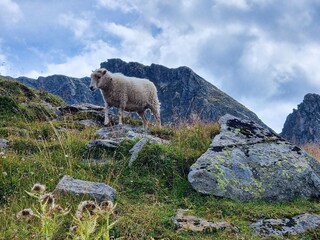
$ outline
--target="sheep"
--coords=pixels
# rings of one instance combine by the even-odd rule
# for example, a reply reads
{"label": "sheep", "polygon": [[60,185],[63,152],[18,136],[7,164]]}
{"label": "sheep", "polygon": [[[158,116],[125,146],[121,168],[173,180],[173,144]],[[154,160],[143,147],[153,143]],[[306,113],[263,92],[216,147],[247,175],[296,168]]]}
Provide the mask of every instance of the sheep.
{"label": "sheep", "polygon": [[154,84],[150,80],[126,76],[120,73],[112,73],[103,68],[99,68],[92,72],[91,77],[90,90],[93,91],[100,89],[102,95],[105,102],[105,114],[104,125],[108,125],[109,121],[108,112],[110,107],[114,107],[118,108],[119,125],[122,125],[123,111],[136,112],[142,119],[144,128],[147,128],[147,119],[144,113],[146,109],[150,109],[154,116],[159,127],[161,126],[160,113],[160,105],[157,94],[157,90]]}

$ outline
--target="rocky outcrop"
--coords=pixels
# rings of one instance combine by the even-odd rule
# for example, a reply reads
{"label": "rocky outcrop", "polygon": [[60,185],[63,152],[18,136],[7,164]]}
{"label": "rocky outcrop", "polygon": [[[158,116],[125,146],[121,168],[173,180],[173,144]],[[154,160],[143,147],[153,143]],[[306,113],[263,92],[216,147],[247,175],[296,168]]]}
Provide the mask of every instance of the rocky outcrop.
{"label": "rocky outcrop", "polygon": [[[134,62],[125,62],[119,59],[110,59],[106,62],[101,63],[101,67],[107,68],[110,72],[120,72],[128,76],[132,76],[150,79],[156,86],[158,90],[158,94],[161,104],[161,118],[163,122],[181,121],[198,119],[205,122],[217,121],[222,116],[227,113],[231,114],[238,117],[255,121],[263,125],[261,121],[254,113],[238,102],[199,76],[187,67],[182,67],[171,69],[160,65],[154,64],[147,66]],[[81,78],[81,79],[58,75],[54,75],[47,77],[40,77],[37,79],[33,79],[22,77],[15,79],[21,82],[37,89],[42,89],[61,97],[69,104],[85,102],[103,106],[104,102],[99,91],[92,93],[89,89],[90,78]]]}
{"label": "rocky outcrop", "polygon": [[282,131],[281,136],[294,143],[297,144],[315,143],[320,144],[320,95],[316,94],[307,94],[304,98],[303,103],[299,104],[297,109],[294,109],[292,113],[288,115]]}
{"label": "rocky outcrop", "polygon": [[262,127],[254,122],[240,119],[227,114],[219,120],[221,127],[221,133],[214,138],[208,150],[191,166],[188,177],[189,181],[194,189],[201,193],[241,200],[261,199],[270,200],[290,200],[297,197],[314,198],[320,198],[320,163],[298,147],[286,141],[271,131]]}
{"label": "rocky outcrop", "polygon": [[258,234],[264,236],[269,236],[276,235],[274,236],[285,235],[289,235],[289,234],[293,235],[300,234],[313,229],[320,227],[320,215],[310,214],[302,214],[291,218],[277,219],[268,219],[260,220],[254,223],[249,226]]}
{"label": "rocky outcrop", "polygon": [[174,224],[178,231],[179,230],[183,230],[199,232],[214,232],[218,230],[229,229],[234,232],[239,232],[238,228],[232,224],[227,222],[210,222],[204,219],[189,215],[185,214],[186,210],[180,209],[178,209],[177,212],[176,216],[173,217]]}
{"label": "rocky outcrop", "polygon": [[[127,140],[135,140],[140,139],[129,151],[131,155],[128,165],[132,168],[133,163],[137,160],[139,153],[148,142],[154,143],[165,144],[169,143],[169,141],[160,138],[155,136],[151,135],[149,131],[141,127],[135,127],[128,125],[114,125],[116,126],[102,128],[96,131],[97,139],[91,139],[87,145],[88,149],[100,148],[109,149],[114,149],[118,147],[122,141]],[[102,162],[99,159],[98,162]]]}
{"label": "rocky outcrop", "polygon": [[75,179],[69,176],[65,175],[59,182],[56,187],[54,191],[55,194],[61,193],[65,194],[66,193],[73,193],[73,194],[82,196],[84,195],[88,195],[95,199],[97,202],[101,202],[107,200],[114,201],[116,196],[116,190],[111,187],[103,183],[95,182],[84,181],[79,179]]}
{"label": "rocky outcrop", "polygon": [[241,118],[253,120],[263,125],[262,121],[252,112],[238,102],[198,75],[188,67],[168,68],[161,65],[153,64],[147,66],[134,62],[125,62],[119,59],[110,59],[106,62],[101,63],[101,67],[105,68],[112,72],[119,72],[125,75],[130,76],[150,79],[156,86],[158,90],[158,94],[161,104],[161,117],[164,122],[168,122],[188,120],[196,118],[206,122],[216,121],[222,116],[228,113]]}

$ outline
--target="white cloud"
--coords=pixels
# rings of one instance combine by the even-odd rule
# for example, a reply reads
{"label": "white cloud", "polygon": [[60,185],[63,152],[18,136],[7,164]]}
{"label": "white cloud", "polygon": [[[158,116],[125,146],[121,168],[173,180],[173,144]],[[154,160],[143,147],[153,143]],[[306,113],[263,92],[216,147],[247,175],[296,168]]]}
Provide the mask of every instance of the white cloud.
{"label": "white cloud", "polygon": [[64,62],[55,64],[51,63],[46,65],[46,69],[42,72],[35,71],[31,71],[25,74],[25,76],[36,78],[40,76],[47,76],[55,74],[61,74],[74,77],[78,77],[80,78],[86,76],[90,76],[92,70],[99,68],[101,62],[106,60],[112,56],[114,56],[117,54],[117,50],[101,40],[88,44],[87,48],[80,54],[72,57],[67,58]]}
{"label": "white cloud", "polygon": [[74,34],[76,38],[85,38],[89,37],[89,32],[91,24],[90,20],[83,17],[82,18],[76,17],[71,13],[67,13],[69,14],[61,14],[59,17],[59,22],[61,25],[66,27],[70,29]]}
{"label": "white cloud", "polygon": [[98,0],[98,3],[99,5],[108,9],[115,10],[120,10],[124,12],[129,12],[133,11],[137,9],[135,6],[134,1],[118,0]]}
{"label": "white cloud", "polygon": [[11,0],[0,0],[0,21],[1,19],[0,25],[2,21],[3,22],[7,24],[19,22],[22,18],[23,15],[21,10],[18,4],[15,2]]}
{"label": "white cloud", "polygon": [[247,0],[226,0],[228,1],[224,0],[215,0],[215,2],[217,6],[230,7],[236,8],[242,10],[248,10],[249,8],[249,4],[248,6]]}

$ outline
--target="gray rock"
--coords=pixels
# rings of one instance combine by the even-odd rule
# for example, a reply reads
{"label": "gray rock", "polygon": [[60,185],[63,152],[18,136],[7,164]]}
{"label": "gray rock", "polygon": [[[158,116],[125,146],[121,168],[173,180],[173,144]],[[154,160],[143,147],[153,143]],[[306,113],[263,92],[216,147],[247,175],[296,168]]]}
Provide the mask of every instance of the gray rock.
{"label": "gray rock", "polygon": [[282,131],[281,136],[294,143],[299,145],[303,144],[312,143],[320,144],[320,95],[316,94],[307,94],[304,98],[303,103],[299,104],[297,109],[294,109],[292,113],[288,115],[286,120]]}
{"label": "gray rock", "polygon": [[186,210],[180,209],[178,209],[177,212],[176,216],[173,217],[173,221],[175,226],[178,230],[187,230],[199,232],[207,231],[211,231],[213,232],[219,230],[225,229],[229,229],[233,231],[234,232],[239,232],[238,228],[232,224],[227,222],[210,222],[204,219],[189,215],[185,215]]}
{"label": "gray rock", "polygon": [[128,125],[114,125],[116,126],[102,128],[96,131],[96,133],[99,137],[98,139],[92,140],[88,143],[87,147],[89,148],[93,148],[99,146],[109,148],[115,147],[121,143],[122,141],[126,139],[131,140],[135,140],[140,138],[144,138],[151,142],[155,142],[163,144],[170,142],[154,136],[153,136],[146,130],[141,127],[135,127]]}
{"label": "gray rock", "polygon": [[320,215],[310,214],[305,213],[292,218],[276,219],[270,219],[260,220],[250,225],[254,232],[258,234],[263,236],[280,235],[287,235],[292,234],[292,235],[304,233],[305,231],[314,229],[320,227]]}
{"label": "gray rock", "polygon": [[0,138],[0,149],[4,149],[8,147],[8,143],[9,141],[3,138]]}
{"label": "gray rock", "polygon": [[320,163],[300,148],[288,142],[281,138],[273,132],[251,121],[241,120],[230,115],[226,115],[219,120],[221,127],[221,133],[214,138],[208,150],[191,166],[188,179],[194,189],[202,193],[242,200],[260,199],[271,200],[290,200],[297,197],[312,198],[320,198]]}
{"label": "gray rock", "polygon": [[120,142],[118,141],[107,139],[93,139],[95,140],[90,140],[87,146],[89,149],[98,147],[103,148],[112,148],[110,149],[117,148],[119,146]]}
{"label": "gray rock", "polygon": [[65,175],[59,182],[56,187],[54,191],[56,193],[72,193],[76,195],[88,195],[94,198],[96,201],[101,202],[105,200],[107,200],[114,201],[116,196],[116,190],[111,187],[103,183],[96,182],[82,181],[84,180],[75,179],[69,176]]}
{"label": "gray rock", "polygon": [[132,167],[133,163],[135,162],[137,158],[139,153],[148,141],[148,139],[147,138],[143,138],[139,140],[129,151],[131,155],[131,157],[130,157],[128,166],[131,167]]}

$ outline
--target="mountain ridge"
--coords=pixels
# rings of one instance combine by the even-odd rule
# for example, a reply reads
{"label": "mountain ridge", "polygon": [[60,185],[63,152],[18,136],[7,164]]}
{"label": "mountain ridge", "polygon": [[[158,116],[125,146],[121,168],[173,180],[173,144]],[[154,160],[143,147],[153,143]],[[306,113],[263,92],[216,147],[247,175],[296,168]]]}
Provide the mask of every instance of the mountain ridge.
{"label": "mountain ridge", "polygon": [[[161,105],[161,117],[163,122],[173,122],[196,121],[209,122],[216,121],[222,116],[228,113],[238,117],[248,119],[256,122],[261,125],[266,126],[257,116],[257,115],[228,95],[201,77],[188,67],[184,66],[176,68],[170,68],[154,63],[149,66],[136,62],[126,62],[120,59],[113,58],[101,63],[101,67],[104,67],[112,72],[119,72],[125,75],[149,79],[156,85]],[[79,78],[68,77],[63,75],[53,75],[46,77],[41,77],[34,79],[23,77],[15,78],[20,82],[34,88],[48,91],[61,97],[69,104],[85,102],[103,106],[103,100],[99,91],[92,93],[89,89],[90,78],[87,77]]]}
{"label": "mountain ridge", "polygon": [[293,112],[288,115],[284,124],[283,130],[280,135],[290,141],[297,144],[320,143],[320,95],[314,93],[310,93],[305,95],[303,100],[299,105],[298,103],[297,109],[293,109]]}

